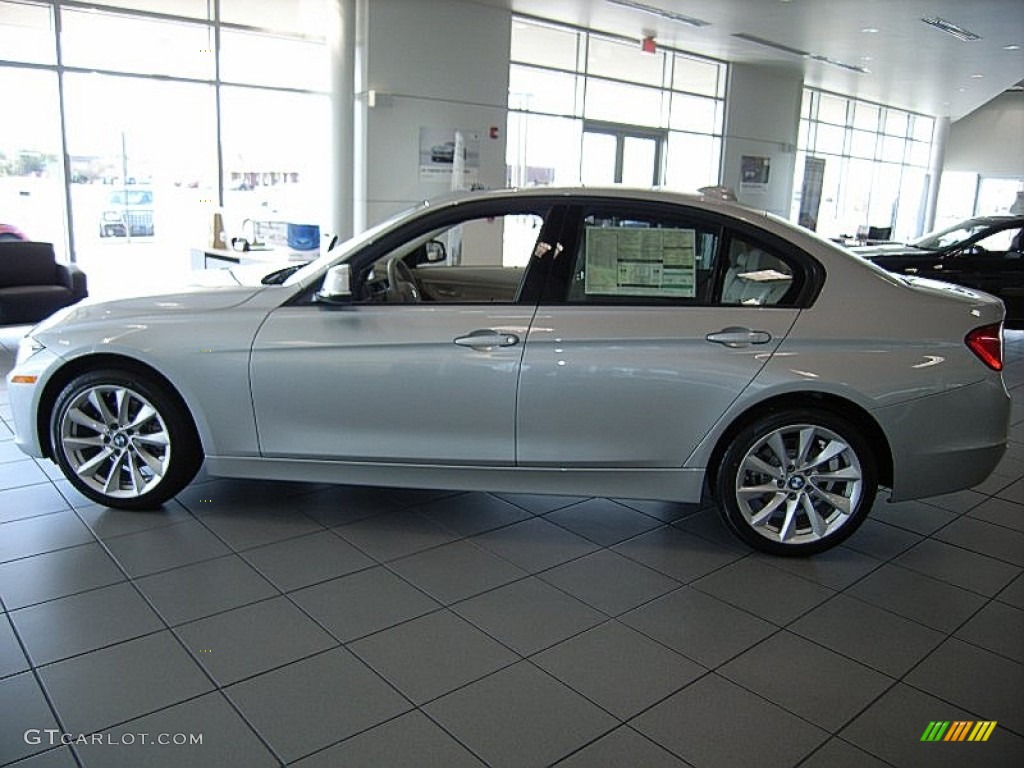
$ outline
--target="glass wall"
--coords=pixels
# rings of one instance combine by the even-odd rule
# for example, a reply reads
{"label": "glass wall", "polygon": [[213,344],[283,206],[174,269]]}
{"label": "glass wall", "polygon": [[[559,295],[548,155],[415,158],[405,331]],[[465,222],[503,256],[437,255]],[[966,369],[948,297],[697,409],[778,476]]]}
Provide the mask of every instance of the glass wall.
{"label": "glass wall", "polygon": [[227,236],[241,233],[243,220],[265,221],[265,232],[280,231],[280,219],[320,224],[327,216],[328,185],[322,153],[327,146],[329,58],[325,38],[328,0],[105,0],[101,6],[69,0],[0,0],[0,88],[6,103],[19,105],[0,118],[0,221],[17,226],[34,239],[52,241],[61,257],[79,262],[88,275],[92,295],[112,294],[170,284],[188,277],[191,248],[208,245],[214,212],[222,212]]}
{"label": "glass wall", "polygon": [[[803,97],[791,218],[830,238],[854,237],[868,227],[891,230],[892,239],[905,241],[922,234],[928,187],[927,173],[934,127],[934,118],[813,89],[805,89]],[[804,172],[807,167],[814,167],[814,184],[820,179],[820,202],[815,211],[803,204]]]}
{"label": "glass wall", "polygon": [[639,41],[613,37],[527,17],[514,17],[512,25],[507,155],[508,183],[513,186],[623,183],[643,186],[660,185],[684,191],[718,183],[724,122],[725,64],[666,48],[650,55],[641,51]]}

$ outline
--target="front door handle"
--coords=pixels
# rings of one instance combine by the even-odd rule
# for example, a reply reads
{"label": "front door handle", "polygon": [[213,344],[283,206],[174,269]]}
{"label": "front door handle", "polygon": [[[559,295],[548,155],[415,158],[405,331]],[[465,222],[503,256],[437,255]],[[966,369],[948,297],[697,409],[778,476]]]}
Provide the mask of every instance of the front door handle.
{"label": "front door handle", "polygon": [[454,339],[455,345],[474,348],[510,347],[519,343],[519,337],[514,334],[502,333],[492,329],[481,329],[472,331],[467,335]]}
{"label": "front door handle", "polygon": [[731,348],[735,348],[755,344],[765,344],[772,340],[771,334],[765,331],[757,331],[740,327],[729,327],[717,332],[706,335],[706,340],[713,343],[717,343]]}

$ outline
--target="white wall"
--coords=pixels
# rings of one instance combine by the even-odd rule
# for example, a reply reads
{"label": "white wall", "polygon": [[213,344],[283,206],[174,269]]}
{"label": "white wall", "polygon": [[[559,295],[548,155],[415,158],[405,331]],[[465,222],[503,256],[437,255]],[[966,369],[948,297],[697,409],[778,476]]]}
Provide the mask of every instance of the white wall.
{"label": "white wall", "polygon": [[[803,81],[799,71],[744,64],[731,64],[725,109],[725,136],[723,150],[722,183],[735,189],[740,202],[787,217],[791,206]],[[741,184],[741,164],[743,155],[770,158],[769,182],[764,186]]]}
{"label": "white wall", "polygon": [[[393,212],[450,191],[450,180],[421,180],[419,170],[420,127],[453,132],[458,129],[480,133],[480,164],[478,182],[489,189],[505,186],[505,144],[511,16],[508,11],[455,0],[373,0],[367,4],[367,87],[377,92],[377,106],[367,109],[366,161],[367,165],[366,198],[367,223],[372,224]],[[498,138],[489,138],[489,128],[498,128]]]}
{"label": "white wall", "polygon": [[986,176],[1001,176],[1024,177],[1024,92],[1005,92],[951,125],[946,149],[944,171],[967,171]]}

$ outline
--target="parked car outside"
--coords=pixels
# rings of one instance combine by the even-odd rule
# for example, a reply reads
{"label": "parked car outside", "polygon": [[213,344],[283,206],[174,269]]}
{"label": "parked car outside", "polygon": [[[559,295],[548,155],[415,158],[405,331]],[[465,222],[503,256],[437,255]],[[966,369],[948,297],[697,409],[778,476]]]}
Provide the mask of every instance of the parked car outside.
{"label": "parked car outside", "polygon": [[152,189],[140,187],[126,187],[121,189],[116,189],[109,192],[106,206],[101,215],[99,229],[100,237],[151,236],[155,233],[153,211],[154,202]]}
{"label": "parked car outside", "polygon": [[988,292],[1001,298],[1006,306],[1008,325],[1020,326],[1024,321],[1024,215],[996,215],[972,218],[949,227],[926,235],[905,245],[887,245],[856,247],[854,251],[878,265],[895,273],[939,279]]}
{"label": "parked car outside", "polygon": [[[79,305],[44,322],[24,338],[7,381],[18,444],[29,456],[53,458],[73,486],[98,504],[127,509],[155,508],[189,484],[203,460],[210,475],[396,486],[633,497],[694,502],[711,493],[727,525],[750,546],[781,555],[812,554],[840,543],[865,520],[880,485],[897,501],[950,492],[981,483],[1000,459],[1006,447],[1010,402],[1002,377],[1001,302],[985,293],[934,281],[894,276],[814,234],[771,215],[717,199],[647,190],[545,189],[472,193],[432,202],[388,220],[271,284],[198,289],[168,295]],[[462,264],[448,267],[447,254],[458,248]]]}

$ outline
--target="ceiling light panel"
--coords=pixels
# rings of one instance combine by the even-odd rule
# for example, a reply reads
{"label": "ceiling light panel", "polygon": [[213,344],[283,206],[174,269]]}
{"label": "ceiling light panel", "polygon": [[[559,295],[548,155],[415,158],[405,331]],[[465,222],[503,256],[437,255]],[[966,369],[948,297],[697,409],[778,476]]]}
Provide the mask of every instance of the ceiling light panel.
{"label": "ceiling light panel", "polygon": [[963,41],[974,41],[982,38],[978,35],[945,19],[937,17],[930,17],[922,18],[921,21],[929,25],[954,36]]}
{"label": "ceiling light panel", "polygon": [[698,28],[710,26],[710,22],[673,11],[664,9],[654,6],[632,0],[605,0],[611,4],[635,10],[675,22]]}

